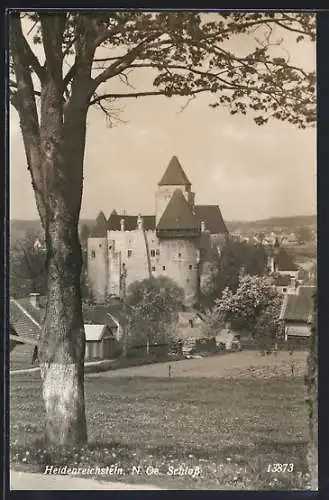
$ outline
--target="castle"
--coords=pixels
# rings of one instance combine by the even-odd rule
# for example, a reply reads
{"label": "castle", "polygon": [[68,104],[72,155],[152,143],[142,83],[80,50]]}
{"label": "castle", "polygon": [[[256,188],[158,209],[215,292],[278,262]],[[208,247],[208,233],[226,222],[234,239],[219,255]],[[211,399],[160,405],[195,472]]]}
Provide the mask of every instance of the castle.
{"label": "castle", "polygon": [[123,297],[132,282],[150,277],[166,276],[175,281],[185,291],[185,304],[190,307],[197,302],[200,283],[208,265],[219,256],[221,245],[229,235],[218,205],[195,205],[195,195],[191,189],[191,184],[177,158],[174,155],[158,185],[155,197],[155,215],[120,215],[114,210],[107,221],[102,211],[98,217],[87,243],[88,282],[95,301],[100,303],[111,295]]}

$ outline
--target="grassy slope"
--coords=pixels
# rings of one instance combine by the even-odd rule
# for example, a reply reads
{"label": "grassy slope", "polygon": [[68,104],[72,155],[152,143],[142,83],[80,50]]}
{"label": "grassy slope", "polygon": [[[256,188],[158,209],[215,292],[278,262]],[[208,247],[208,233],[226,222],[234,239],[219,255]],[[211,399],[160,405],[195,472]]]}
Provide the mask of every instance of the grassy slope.
{"label": "grassy slope", "polygon": [[[303,487],[306,464],[307,416],[303,381],[301,377],[289,377],[269,380],[257,379],[228,380],[196,378],[165,379],[157,378],[99,378],[86,379],[86,398],[89,435],[89,449],[77,452],[71,450],[69,454],[56,459],[55,465],[93,464],[103,465],[121,464],[127,475],[121,478],[125,481],[147,481],[169,488],[241,488],[246,489]],[[43,413],[38,375],[29,375],[11,377],[11,428],[12,460],[16,468],[25,464],[29,469],[38,470],[51,463],[44,451],[33,444],[40,434],[43,424]],[[170,464],[177,466],[181,464],[201,467],[201,477],[192,480],[189,476],[174,479],[165,475]],[[130,476],[133,465],[158,467],[161,475],[148,477],[144,475]],[[266,472],[270,463],[294,463],[294,473],[276,474]],[[108,476],[112,480],[120,480],[120,476]]]}

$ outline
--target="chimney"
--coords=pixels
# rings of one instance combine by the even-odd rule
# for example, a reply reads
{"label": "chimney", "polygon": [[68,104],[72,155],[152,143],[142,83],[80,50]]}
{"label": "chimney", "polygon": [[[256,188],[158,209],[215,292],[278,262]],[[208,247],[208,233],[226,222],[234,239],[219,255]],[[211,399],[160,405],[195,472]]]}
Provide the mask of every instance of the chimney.
{"label": "chimney", "polygon": [[40,293],[30,293],[29,296],[31,305],[36,308],[39,308],[40,306]]}
{"label": "chimney", "polygon": [[205,221],[201,221],[201,231],[204,232],[205,232],[206,228],[206,226]]}
{"label": "chimney", "polygon": [[292,276],[291,277],[291,288],[295,290],[297,287],[297,282],[296,277]]}
{"label": "chimney", "polygon": [[120,227],[121,231],[124,231],[125,229],[125,222],[123,218],[120,220]]}
{"label": "chimney", "polygon": [[137,219],[137,226],[139,230],[143,230],[143,219],[140,214]]}

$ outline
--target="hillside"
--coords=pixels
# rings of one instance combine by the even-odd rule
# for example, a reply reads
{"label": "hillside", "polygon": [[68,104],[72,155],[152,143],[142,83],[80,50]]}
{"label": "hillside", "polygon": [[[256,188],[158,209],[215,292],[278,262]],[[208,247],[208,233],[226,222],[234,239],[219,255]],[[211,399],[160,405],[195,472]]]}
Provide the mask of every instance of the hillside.
{"label": "hillside", "polygon": [[260,229],[273,230],[276,228],[285,228],[293,230],[299,227],[306,226],[316,226],[317,220],[317,215],[302,215],[300,216],[278,217],[274,217],[266,219],[262,219],[253,221],[225,221],[229,231],[233,231],[239,228],[242,229]]}

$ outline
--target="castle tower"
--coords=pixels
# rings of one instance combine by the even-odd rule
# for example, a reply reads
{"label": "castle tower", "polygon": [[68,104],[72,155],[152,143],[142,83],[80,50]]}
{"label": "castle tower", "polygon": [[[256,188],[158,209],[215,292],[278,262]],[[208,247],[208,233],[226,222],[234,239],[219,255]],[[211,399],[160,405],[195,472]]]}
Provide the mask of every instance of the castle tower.
{"label": "castle tower", "polygon": [[176,187],[157,225],[156,232],[159,241],[160,251],[160,257],[165,269],[165,275],[175,281],[185,291],[185,304],[190,307],[196,302],[198,294],[198,283],[199,285],[198,273],[199,251],[198,244],[200,236],[200,227],[199,222],[189,203],[181,189]]}
{"label": "castle tower", "polygon": [[96,224],[88,240],[87,256],[88,268],[88,281],[93,297],[97,303],[101,303],[105,300],[108,290],[108,255],[107,232],[107,221],[103,212],[100,212],[96,220]]}
{"label": "castle tower", "polygon": [[174,192],[179,187],[180,189],[188,203],[189,203],[193,212],[194,208],[194,193],[191,192],[191,184],[176,156],[173,156],[163,176],[158,184],[158,189],[156,195],[156,224],[157,226]]}

